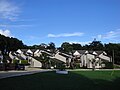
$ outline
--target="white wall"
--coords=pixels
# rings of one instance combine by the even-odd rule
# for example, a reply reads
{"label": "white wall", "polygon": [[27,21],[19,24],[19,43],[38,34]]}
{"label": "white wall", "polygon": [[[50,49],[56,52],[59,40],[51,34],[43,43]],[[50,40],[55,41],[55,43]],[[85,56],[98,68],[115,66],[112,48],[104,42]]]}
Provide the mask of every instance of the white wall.
{"label": "white wall", "polygon": [[81,66],[86,66],[87,62],[87,58],[85,54],[83,54],[80,59],[81,59]]}
{"label": "white wall", "polygon": [[[81,66],[86,66],[87,64],[87,68],[92,68],[92,61],[91,60],[95,58],[95,56],[91,54],[83,54],[81,57]],[[100,59],[98,58],[96,58],[96,62],[99,62],[95,64],[95,68],[101,68],[100,63],[99,64]]]}
{"label": "white wall", "polygon": [[31,60],[30,64],[32,64],[29,66],[34,67],[42,67],[42,63],[35,59],[31,57],[30,56]]}
{"label": "white wall", "polygon": [[64,56],[60,55],[59,56],[59,51],[56,55],[55,53],[54,59],[55,58],[65,63],[66,63],[66,58]]}
{"label": "white wall", "polygon": [[102,54],[101,54],[98,56],[102,59],[106,60],[110,62],[110,57],[106,56]]}
{"label": "white wall", "polygon": [[22,53],[20,55],[25,61],[27,57],[28,56],[26,56]]}

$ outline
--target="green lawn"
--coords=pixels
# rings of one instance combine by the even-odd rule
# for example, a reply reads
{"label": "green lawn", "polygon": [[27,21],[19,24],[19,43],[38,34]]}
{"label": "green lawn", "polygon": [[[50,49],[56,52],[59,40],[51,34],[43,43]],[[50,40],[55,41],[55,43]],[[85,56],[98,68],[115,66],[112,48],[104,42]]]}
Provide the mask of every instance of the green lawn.
{"label": "green lawn", "polygon": [[35,74],[31,75],[15,77],[3,79],[0,80],[0,90],[120,90],[120,71],[114,71],[114,72],[111,76],[112,71],[72,71],[67,75],[63,75],[57,74],[54,72],[47,72]]}

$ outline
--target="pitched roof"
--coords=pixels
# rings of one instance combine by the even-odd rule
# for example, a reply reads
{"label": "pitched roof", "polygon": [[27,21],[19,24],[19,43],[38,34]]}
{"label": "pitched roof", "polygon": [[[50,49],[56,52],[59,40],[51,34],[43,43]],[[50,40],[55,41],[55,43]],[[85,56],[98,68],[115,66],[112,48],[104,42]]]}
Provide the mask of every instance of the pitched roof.
{"label": "pitched roof", "polygon": [[32,54],[34,53],[29,49],[28,48],[27,53]]}
{"label": "pitched roof", "polygon": [[23,52],[27,52],[28,49],[19,49]]}
{"label": "pitched roof", "polygon": [[39,49],[30,49],[33,53],[37,50]]}
{"label": "pitched roof", "polygon": [[22,50],[19,49],[15,52],[18,53],[20,53],[18,54],[22,53]]}
{"label": "pitched roof", "polygon": [[[84,50],[73,50],[73,55],[74,53],[78,54],[76,53],[82,54],[88,53],[91,54],[95,54],[99,55],[103,53],[105,51],[94,51],[90,50],[92,51]],[[78,52],[76,52],[76,51],[77,51]]]}
{"label": "pitched roof", "polygon": [[66,63],[56,58],[52,57],[50,57],[52,61],[56,62],[57,63]]}
{"label": "pitched roof", "polygon": [[73,57],[71,55],[64,53],[59,52],[59,55],[61,55],[65,57]]}
{"label": "pitched roof", "polygon": [[49,52],[44,50],[41,50],[41,53],[45,53],[50,56],[52,56],[52,53]]}
{"label": "pitched roof", "polygon": [[80,54],[84,54],[87,50],[73,50],[73,53],[77,52],[76,51]]}
{"label": "pitched roof", "polygon": [[77,56],[81,54],[77,51],[74,51],[76,52],[72,55]]}
{"label": "pitched roof", "polygon": [[39,53],[40,51],[41,50],[37,49],[33,52],[35,53]]}
{"label": "pitched roof", "polygon": [[99,55],[103,53],[103,51],[102,51],[94,51]]}

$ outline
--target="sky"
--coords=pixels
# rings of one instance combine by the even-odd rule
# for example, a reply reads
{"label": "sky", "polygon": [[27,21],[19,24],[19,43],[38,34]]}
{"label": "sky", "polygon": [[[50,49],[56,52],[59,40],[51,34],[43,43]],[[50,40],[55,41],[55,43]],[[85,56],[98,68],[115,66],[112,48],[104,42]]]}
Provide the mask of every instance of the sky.
{"label": "sky", "polygon": [[28,45],[32,45],[44,43],[49,44],[47,43],[53,42],[57,45],[55,46],[59,46],[64,42],[75,43],[79,43],[83,45],[92,42],[95,38],[103,43],[120,43],[120,0],[0,0],[0,34],[11,37],[14,37],[19,39],[22,40],[24,44]]}

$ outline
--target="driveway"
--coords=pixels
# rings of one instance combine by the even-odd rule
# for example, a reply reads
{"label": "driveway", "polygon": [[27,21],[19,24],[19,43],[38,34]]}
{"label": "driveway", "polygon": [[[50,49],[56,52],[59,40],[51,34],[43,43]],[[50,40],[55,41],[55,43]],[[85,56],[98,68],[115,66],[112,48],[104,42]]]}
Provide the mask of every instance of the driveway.
{"label": "driveway", "polygon": [[49,70],[37,69],[30,69],[32,70],[20,71],[14,71],[16,70],[10,71],[0,71],[0,79],[11,77],[19,76],[24,75],[35,74],[36,73],[43,72],[52,71],[48,69]]}

